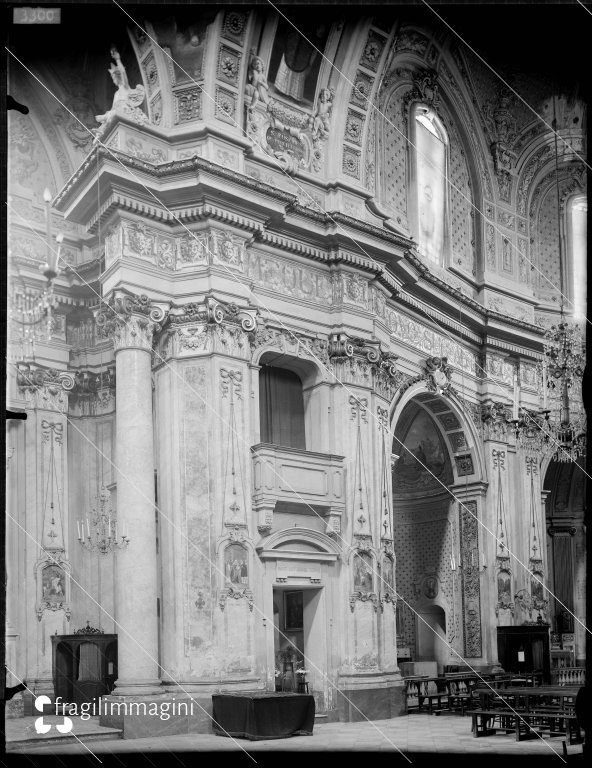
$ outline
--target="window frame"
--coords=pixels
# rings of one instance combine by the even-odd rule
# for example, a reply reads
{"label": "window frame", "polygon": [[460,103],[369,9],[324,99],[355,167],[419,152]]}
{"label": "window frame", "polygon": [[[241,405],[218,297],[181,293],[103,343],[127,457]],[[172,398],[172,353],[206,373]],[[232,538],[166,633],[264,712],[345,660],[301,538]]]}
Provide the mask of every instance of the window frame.
{"label": "window frame", "polygon": [[[565,236],[564,241],[566,245],[564,263],[561,267],[566,277],[566,285],[563,290],[572,303],[570,307],[576,319],[582,320],[586,318],[588,305],[586,292],[587,280],[587,195],[585,191],[579,190],[568,197],[565,202],[563,220]],[[586,222],[586,235],[583,239],[584,247],[581,262],[580,269],[576,271],[576,261],[573,216],[574,206],[583,202],[585,205],[584,218]],[[578,283],[584,287],[582,294],[583,308],[578,311],[577,294],[577,287]]]}
{"label": "window frame", "polygon": [[[446,268],[450,266],[450,205],[449,182],[450,158],[450,138],[442,120],[431,106],[422,102],[417,102],[411,105],[409,113],[409,123],[411,127],[410,160],[409,164],[411,201],[409,206],[412,229],[417,246],[418,253],[425,259],[428,264]],[[442,248],[439,262],[435,262],[420,250],[419,217],[420,213],[419,188],[419,160],[417,146],[418,137],[417,124],[419,116],[427,116],[429,121],[435,128],[437,137],[444,145],[444,172],[442,180],[444,205],[443,220]]]}

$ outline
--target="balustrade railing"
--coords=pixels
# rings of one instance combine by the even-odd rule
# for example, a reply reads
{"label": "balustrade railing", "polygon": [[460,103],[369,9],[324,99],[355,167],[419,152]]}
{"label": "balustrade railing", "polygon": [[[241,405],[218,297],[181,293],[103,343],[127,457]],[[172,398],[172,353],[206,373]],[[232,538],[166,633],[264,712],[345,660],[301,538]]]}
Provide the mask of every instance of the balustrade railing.
{"label": "balustrade railing", "polygon": [[551,669],[551,684],[561,686],[572,686],[585,685],[586,673],[585,667],[563,667],[565,668]]}

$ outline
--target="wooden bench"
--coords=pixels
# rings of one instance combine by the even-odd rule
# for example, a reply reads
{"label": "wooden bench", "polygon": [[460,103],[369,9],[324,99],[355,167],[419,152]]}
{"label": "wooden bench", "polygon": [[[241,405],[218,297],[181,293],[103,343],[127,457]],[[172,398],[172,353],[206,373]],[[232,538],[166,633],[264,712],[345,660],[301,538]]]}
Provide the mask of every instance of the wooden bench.
{"label": "wooden bench", "polygon": [[573,712],[553,711],[549,707],[542,710],[532,710],[526,716],[532,720],[533,725],[538,731],[547,733],[551,736],[562,736],[566,738],[569,744],[578,744],[583,742],[583,738],[580,726],[576,716]]}
{"label": "wooden bench", "polygon": [[[418,699],[418,710],[421,712],[427,699],[427,710],[429,714],[439,713],[443,708],[443,698],[447,704],[448,699],[448,695],[446,691],[440,691],[435,693],[419,694]],[[434,708],[437,707],[437,710]]]}
{"label": "wooden bench", "polygon": [[[520,741],[535,738],[547,732],[550,736],[565,736],[570,744],[578,744],[583,742],[580,726],[575,715],[563,712],[535,711],[519,711],[513,712],[509,710],[493,709],[495,710],[472,710],[472,731],[474,737],[495,735],[498,730],[503,730],[507,733],[514,732],[516,741]],[[498,725],[496,729],[496,720]]]}
{"label": "wooden bench", "polygon": [[[507,710],[488,710],[476,709],[471,712],[472,718],[472,731],[475,738],[486,736],[495,735],[498,730],[503,730],[507,733],[514,731],[515,727],[514,721],[516,716],[511,712]],[[495,727],[497,721],[499,727]]]}

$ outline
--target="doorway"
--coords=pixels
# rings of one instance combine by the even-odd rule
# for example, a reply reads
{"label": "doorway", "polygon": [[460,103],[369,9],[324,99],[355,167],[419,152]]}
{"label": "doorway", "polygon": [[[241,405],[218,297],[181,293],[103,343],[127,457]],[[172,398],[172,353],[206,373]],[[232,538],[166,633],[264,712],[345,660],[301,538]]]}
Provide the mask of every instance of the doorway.
{"label": "doorway", "polygon": [[[275,681],[275,690],[308,692],[312,693],[313,684],[319,684],[326,668],[325,624],[321,605],[323,598],[323,588],[296,588],[287,586],[283,588],[274,587],[273,592]],[[297,671],[305,669],[305,674],[299,675]]]}
{"label": "doorway", "polygon": [[440,606],[432,605],[420,612],[417,621],[417,655],[418,661],[436,661],[438,674],[442,674],[448,658],[448,646],[446,640],[446,613]]}

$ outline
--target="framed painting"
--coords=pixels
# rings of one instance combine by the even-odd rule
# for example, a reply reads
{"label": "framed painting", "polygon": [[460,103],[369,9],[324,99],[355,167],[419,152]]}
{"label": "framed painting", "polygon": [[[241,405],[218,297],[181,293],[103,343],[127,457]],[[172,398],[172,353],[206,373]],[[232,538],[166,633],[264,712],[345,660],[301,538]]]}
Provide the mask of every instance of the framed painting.
{"label": "framed painting", "polygon": [[288,631],[299,631],[303,629],[303,595],[302,591],[296,591],[292,592],[284,592],[284,629]]}

